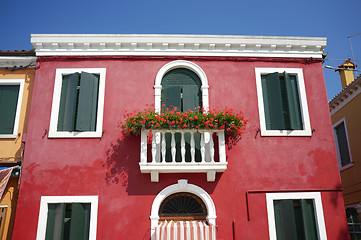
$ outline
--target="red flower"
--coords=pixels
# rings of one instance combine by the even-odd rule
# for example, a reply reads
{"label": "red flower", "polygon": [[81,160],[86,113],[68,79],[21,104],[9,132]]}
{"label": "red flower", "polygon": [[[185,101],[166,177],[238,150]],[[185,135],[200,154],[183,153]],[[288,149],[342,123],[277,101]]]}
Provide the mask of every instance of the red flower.
{"label": "red flower", "polygon": [[197,120],[198,120],[198,116],[194,116],[194,119]]}
{"label": "red flower", "polygon": [[160,124],[158,123],[156,123],[156,126],[160,126]]}
{"label": "red flower", "polygon": [[187,125],[185,124],[184,123],[183,128],[187,128]]}

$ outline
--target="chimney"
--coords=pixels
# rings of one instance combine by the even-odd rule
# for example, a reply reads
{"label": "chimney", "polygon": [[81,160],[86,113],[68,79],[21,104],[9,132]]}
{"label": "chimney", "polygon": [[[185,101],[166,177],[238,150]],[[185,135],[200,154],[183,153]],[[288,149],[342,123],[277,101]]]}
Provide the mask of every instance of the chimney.
{"label": "chimney", "polygon": [[349,58],[342,64],[337,67],[339,68],[334,71],[339,71],[340,77],[341,77],[342,89],[343,89],[349,85],[350,83],[354,81],[354,77],[353,70],[354,69],[358,66],[353,63],[352,63],[350,58]]}

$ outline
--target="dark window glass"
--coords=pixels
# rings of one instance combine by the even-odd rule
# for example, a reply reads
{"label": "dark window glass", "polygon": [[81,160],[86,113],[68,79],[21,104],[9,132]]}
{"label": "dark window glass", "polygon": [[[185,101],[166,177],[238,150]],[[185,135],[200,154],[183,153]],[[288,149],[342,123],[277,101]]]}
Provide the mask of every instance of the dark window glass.
{"label": "dark window glass", "polygon": [[341,162],[341,166],[344,166],[350,164],[351,162],[349,151],[348,144],[344,122],[343,121],[340,125],[335,128],[337,138],[338,148],[339,153]]}

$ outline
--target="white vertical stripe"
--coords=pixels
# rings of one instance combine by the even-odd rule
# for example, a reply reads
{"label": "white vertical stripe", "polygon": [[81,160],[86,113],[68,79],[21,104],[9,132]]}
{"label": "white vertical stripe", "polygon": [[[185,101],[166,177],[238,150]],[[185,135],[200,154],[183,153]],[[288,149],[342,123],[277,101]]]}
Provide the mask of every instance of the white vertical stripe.
{"label": "white vertical stripe", "polygon": [[167,225],[167,238],[165,239],[170,240],[171,240],[171,228],[174,224],[173,220],[172,222],[171,220]]}
{"label": "white vertical stripe", "polygon": [[174,232],[173,239],[176,240],[177,240],[177,236],[178,230],[177,232],[179,222],[175,223],[174,224]]}
{"label": "white vertical stripe", "polygon": [[186,230],[187,240],[191,240],[191,238],[190,225],[189,221],[186,221]]}
{"label": "white vertical stripe", "polygon": [[200,237],[201,235],[200,240],[204,240],[204,233],[203,222],[199,221],[200,222],[197,222],[199,226],[200,235]]}
{"label": "white vertical stripe", "polygon": [[197,232],[197,228],[196,221],[192,221],[193,228],[194,234],[194,240],[198,240]]}
{"label": "white vertical stripe", "polygon": [[182,221],[180,221],[180,232],[181,230],[180,235],[180,240],[185,240],[184,229],[184,224],[186,224]]}
{"label": "white vertical stripe", "polygon": [[209,236],[209,232],[210,228],[206,223],[207,222],[203,222],[205,230],[205,238],[206,240],[210,240]]}

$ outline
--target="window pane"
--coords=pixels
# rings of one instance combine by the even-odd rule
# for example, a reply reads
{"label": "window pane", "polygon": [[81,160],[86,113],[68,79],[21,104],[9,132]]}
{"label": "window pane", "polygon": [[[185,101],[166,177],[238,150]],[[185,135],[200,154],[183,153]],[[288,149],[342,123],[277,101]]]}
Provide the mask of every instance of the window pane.
{"label": "window pane", "polygon": [[314,211],[314,205],[313,200],[307,199],[296,199],[294,200],[290,199],[285,200],[275,200],[274,205],[276,230],[277,240],[287,240],[291,239],[296,240],[316,240],[318,239],[315,216]]}
{"label": "window pane", "polygon": [[48,214],[46,230],[46,240],[89,240],[90,218],[90,203],[58,203],[56,204],[48,204]]}
{"label": "window pane", "polygon": [[13,134],[14,128],[15,118],[16,116],[18,97],[20,85],[0,85],[0,114],[1,118],[0,125],[0,134]]}
{"label": "window pane", "polygon": [[341,166],[344,166],[350,163],[351,162],[349,152],[347,139],[346,135],[346,131],[344,123],[343,122],[337,127],[336,128],[336,133],[339,151],[341,159]]}

